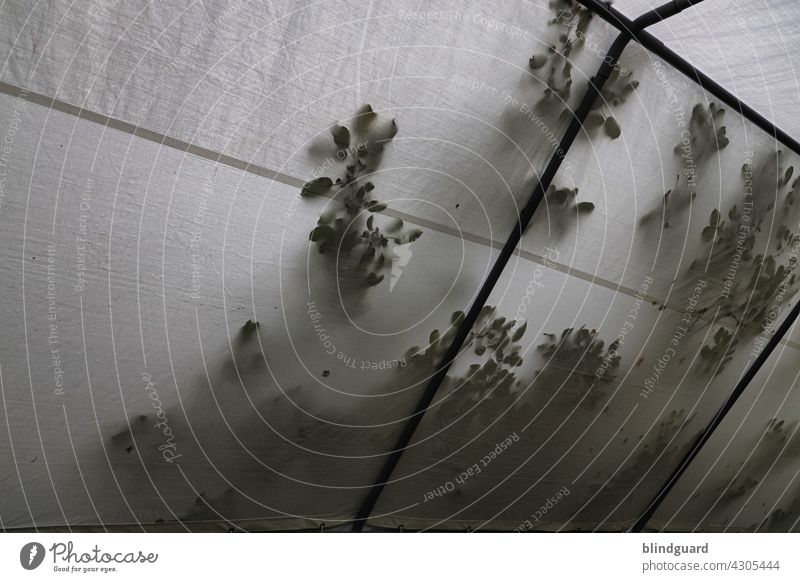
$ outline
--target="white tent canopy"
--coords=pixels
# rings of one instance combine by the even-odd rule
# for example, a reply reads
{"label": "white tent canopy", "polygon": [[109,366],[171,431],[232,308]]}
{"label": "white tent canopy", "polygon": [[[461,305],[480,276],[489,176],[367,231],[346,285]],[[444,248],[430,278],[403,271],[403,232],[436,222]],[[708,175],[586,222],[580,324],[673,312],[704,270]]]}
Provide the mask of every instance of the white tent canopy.
{"label": "white tent canopy", "polygon": [[[0,529],[289,530],[347,527],[361,515],[368,528],[522,530],[625,530],[635,523],[794,306],[799,204],[794,203],[800,157],[790,138],[800,138],[796,115],[799,7],[787,0],[749,4],[708,0],[649,28],[652,34],[792,137],[780,139],[633,39],[626,48],[573,144],[559,151],[573,115],[620,31],[572,0],[481,2],[275,2],[264,0],[75,3],[53,0],[0,5],[0,171],[0,264],[4,289],[0,359]],[[800,517],[795,401],[800,336],[789,332],[646,526],[655,530],[794,530]],[[547,178],[550,187],[471,329],[463,324],[537,184]],[[424,414],[413,414],[459,330],[466,339]],[[656,7],[652,2],[621,0],[613,5],[630,18]]]}

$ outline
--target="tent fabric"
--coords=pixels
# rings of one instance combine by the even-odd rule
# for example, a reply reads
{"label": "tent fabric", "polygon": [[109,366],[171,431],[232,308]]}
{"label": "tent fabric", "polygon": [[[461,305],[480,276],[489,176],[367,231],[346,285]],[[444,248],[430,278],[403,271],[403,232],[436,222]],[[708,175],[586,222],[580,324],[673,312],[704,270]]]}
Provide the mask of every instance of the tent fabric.
{"label": "tent fabric", "polygon": [[[635,98],[617,107],[602,105],[621,119],[622,135],[611,143],[602,132],[589,133],[571,148],[553,187],[577,190],[575,201],[595,204],[591,212],[576,212],[552,196],[523,239],[523,250],[548,249],[548,254],[535,269],[519,260],[488,302],[509,319],[524,315],[529,323],[521,344],[523,364],[512,368],[516,382],[506,391],[501,384],[484,388],[471,381],[467,364],[477,360],[472,352],[450,378],[450,390],[430,412],[413,448],[404,455],[399,472],[409,481],[391,485],[377,513],[391,513],[443,485],[454,482],[453,491],[389,518],[390,522],[435,523],[434,527],[520,527],[519,515],[537,515],[543,502],[565,488],[570,492],[535,523],[539,530],[628,529],[668,477],[699,430],[707,424],[749,365],[763,338],[762,313],[786,314],[782,302],[797,292],[793,282],[762,295],[752,276],[766,273],[768,262],[745,255],[768,257],[791,271],[797,258],[797,245],[775,245],[776,234],[797,226],[797,211],[784,203],[792,184],[776,185],[798,158],[790,152],[775,153],[781,145],[732,111],[718,113],[710,138],[692,120],[719,107],[709,96],[638,47],[632,45],[619,60],[639,82]],[[792,367],[775,377],[763,370],[753,385],[779,387]],[[513,432],[522,438],[495,460],[492,447]],[[787,341],[780,357],[796,361],[798,345]],[[708,224],[715,213],[735,228],[729,240],[730,226]],[[745,218],[728,216],[737,204]],[[681,144],[691,140],[693,146],[688,157]],[[735,249],[745,228],[749,239]],[[476,463],[481,472],[473,477],[468,470]],[[613,341],[621,342],[617,350],[608,351]],[[469,479],[457,481],[466,469]]]}
{"label": "tent fabric", "polygon": [[[480,2],[439,2],[433,10],[411,2],[94,2],[81,5],[57,0],[0,6],[0,108],[6,142],[0,211],[4,284],[0,432],[0,528],[292,530],[345,527],[354,518],[512,228],[617,31],[568,2],[514,1],[487,10]],[[712,96],[633,43],[558,173],[543,203],[368,520],[369,528],[528,530],[621,530],[634,521],[752,360],[765,336],[757,326],[783,319],[796,290],[774,274],[794,257],[793,154],[734,111],[719,112]],[[793,448],[780,452],[796,422],[790,408],[800,337],[786,339],[650,525],[658,529],[794,529]],[[736,83],[779,92],[752,102],[778,123],[789,119],[784,76],[727,70]],[[751,198],[761,227],[739,255],[734,227]],[[669,44],[665,30],[697,51],[703,36],[677,17],[652,29]],[[344,204],[350,163],[361,172],[348,205]],[[353,250],[345,234],[335,217],[355,217]],[[733,256],[738,258],[730,299],[722,300]],[[734,39],[741,32],[724,26],[714,40]],[[378,241],[368,257],[362,231]]]}
{"label": "tent fabric", "polygon": [[784,346],[769,363],[764,379],[755,381],[730,415],[714,433],[712,438],[655,516],[652,525],[660,529],[677,529],[681,531],[742,531],[777,532],[796,531],[798,488],[796,463],[797,455],[797,422],[795,418],[797,384],[796,355],[791,347]]}
{"label": "tent fabric", "polygon": [[[694,6],[647,29],[668,46],[764,116],[796,139],[800,138],[800,124],[792,112],[799,95],[797,63],[800,56],[800,34],[795,24],[798,17],[798,5],[790,0],[760,0],[744,3],[728,0],[704,0]],[[656,7],[659,0],[618,0],[612,5],[629,17],[634,17]]]}
{"label": "tent fabric", "polygon": [[[260,7],[234,3],[211,13],[202,5],[6,5],[7,51],[5,111],[19,118],[5,204],[7,285],[14,302],[7,305],[4,373],[7,417],[5,527],[193,522],[284,529],[351,520],[416,399],[424,377],[405,369],[404,350],[427,339],[430,321],[448,325],[452,312],[466,309],[495,254],[492,247],[514,224],[519,199],[554,147],[549,142],[501,130],[506,94],[520,96],[511,112],[520,112],[536,81],[525,76],[529,53],[546,35],[545,9],[518,22],[511,7],[502,21],[460,4],[440,17],[389,4],[359,18],[360,4]],[[417,257],[372,294],[357,280],[340,287],[336,265],[310,245],[307,235],[326,208],[325,199],[299,198],[300,186],[310,178],[344,171],[328,130],[333,121],[346,123],[366,101],[401,128],[374,177],[377,194],[408,227],[424,226],[425,234],[412,248]],[[469,35],[450,30],[452,18],[460,18]],[[41,107],[45,95],[59,99],[59,108]],[[597,22],[603,44],[612,32]],[[48,343],[52,321],[58,342]],[[426,73],[417,63],[440,67]]]}

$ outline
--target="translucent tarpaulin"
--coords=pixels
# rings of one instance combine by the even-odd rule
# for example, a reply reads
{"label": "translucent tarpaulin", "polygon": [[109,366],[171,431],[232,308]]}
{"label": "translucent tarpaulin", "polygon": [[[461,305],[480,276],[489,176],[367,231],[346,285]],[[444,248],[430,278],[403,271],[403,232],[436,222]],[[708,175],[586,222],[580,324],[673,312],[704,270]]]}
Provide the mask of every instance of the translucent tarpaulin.
{"label": "translucent tarpaulin", "polygon": [[[704,0],[692,8],[652,26],[649,31],[694,65],[795,138],[800,137],[800,124],[793,112],[800,90],[797,80],[800,32],[795,24],[798,16],[798,5],[791,0],[760,0],[744,3],[731,0]],[[613,6],[632,18],[659,5],[658,0],[618,0]]]}
{"label": "translucent tarpaulin", "polygon": [[[796,155],[776,150],[776,140],[725,108],[637,46],[625,50],[620,62],[638,82],[635,96],[614,108],[610,100],[596,110],[619,115],[623,132],[617,140],[592,130],[573,146],[522,243],[526,255],[509,268],[508,279],[499,284],[488,304],[497,305],[497,316],[528,325],[518,343],[522,365],[508,365],[494,356],[475,357],[484,349],[480,341],[457,364],[446,391],[418,434],[419,447],[405,453],[399,472],[406,479],[390,486],[378,513],[391,513],[418,500],[419,505],[391,517],[391,523],[413,520],[416,526],[512,529],[540,513],[542,503],[564,490],[565,498],[535,521],[537,529],[622,529],[630,526],[666,479],[699,430],[709,421],[749,365],[773,309],[797,291],[791,274],[798,248],[784,237],[799,222],[788,176]],[[521,438],[500,457],[494,459],[495,446],[511,433]],[[474,362],[500,368],[490,378],[467,366]],[[480,322],[474,333],[478,337],[491,322]]]}
{"label": "translucent tarpaulin", "polygon": [[[561,150],[562,137],[618,31],[577,2],[507,2],[488,12],[480,2],[455,2],[424,9],[413,3],[92,3],[6,4],[0,9],[4,62],[0,82],[5,139],[2,199],[3,314],[0,526],[6,529],[51,527],[287,530],[347,526],[367,508],[368,526],[420,529],[626,529],[636,520],[770,336],[759,328],[782,320],[795,291],[790,268],[795,252],[792,173],[798,154],[634,42],[625,50],[571,147]],[[465,321],[534,188],[563,154],[564,160],[441,386],[424,414],[413,414]],[[694,469],[663,505],[652,526],[679,529],[706,523],[684,501]],[[785,340],[751,387],[769,392],[771,407],[789,385],[768,376],[773,367],[789,378],[797,342]],[[414,418],[422,421],[404,450],[396,450]],[[777,482],[759,493],[767,505],[778,502]],[[392,458],[399,460],[382,490],[374,489]],[[714,440],[704,455],[725,447]]]}
{"label": "translucent tarpaulin", "polygon": [[798,441],[796,411],[798,374],[796,347],[787,345],[778,350],[759,377],[751,385],[734,410],[714,433],[712,441],[707,445],[653,518],[653,528],[687,531],[770,531],[777,532],[796,531],[798,523],[797,502],[798,496],[797,467]]}

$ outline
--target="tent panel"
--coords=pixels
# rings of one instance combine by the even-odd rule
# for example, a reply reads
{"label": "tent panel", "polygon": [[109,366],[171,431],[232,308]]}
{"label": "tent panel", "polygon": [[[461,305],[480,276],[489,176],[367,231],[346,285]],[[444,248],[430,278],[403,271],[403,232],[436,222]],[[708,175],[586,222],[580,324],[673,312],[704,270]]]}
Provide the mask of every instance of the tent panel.
{"label": "tent panel", "polygon": [[[800,7],[791,0],[760,0],[744,3],[731,0],[706,0],[650,28],[651,32],[672,49],[796,139],[800,139],[800,123],[794,113],[800,89],[797,80],[797,62],[800,55],[800,34],[794,24],[800,16]],[[618,0],[613,7],[633,18],[663,3],[659,0]]]}
{"label": "tent panel", "polygon": [[[266,12],[260,3],[231,0],[210,6],[189,2],[158,4],[139,2],[118,4],[111,10],[59,0],[46,6],[4,5],[2,52],[10,56],[0,80],[259,166],[305,181],[316,176],[336,157],[328,129],[338,121],[347,122],[365,102],[397,120],[399,133],[384,165],[393,169],[381,175],[386,199],[398,210],[483,239],[504,240],[541,169],[554,150],[565,121],[556,114],[528,130],[525,125],[534,115],[548,68],[540,68],[533,77],[528,66],[531,54],[547,54],[549,44],[557,45],[563,26],[551,23],[555,15],[547,1],[503,3],[488,15],[480,2],[437,4],[435,10],[421,10],[415,2],[377,2],[367,8],[356,2],[313,3],[277,2]],[[587,48],[571,53],[572,73],[557,83],[572,77],[577,88],[599,65],[598,50],[607,47],[616,32],[596,18],[583,33]]]}
{"label": "tent panel", "polygon": [[798,349],[781,345],[766,364],[767,372],[753,382],[664,502],[647,528],[687,531],[767,531],[784,532],[797,530],[797,511],[798,488],[797,455],[799,448],[797,408]]}
{"label": "tent panel", "polygon": [[[799,252],[793,169],[797,158],[733,112],[725,112],[661,62],[634,46],[625,51],[621,63],[640,82],[618,106],[622,134],[617,138],[596,129],[571,149],[547,197],[547,208],[524,236],[525,258],[505,276],[511,281],[495,288],[493,303],[512,334],[524,322],[537,333],[526,340],[533,362],[518,369],[505,360],[512,349],[500,339],[490,341],[495,315],[475,324],[475,335],[443,391],[441,409],[431,411],[377,512],[429,527],[516,529],[558,491],[572,483],[575,492],[535,525],[537,529],[620,529],[633,523],[769,338],[771,328],[781,322],[797,292],[796,264]],[[518,425],[526,426],[533,419],[527,436],[486,473],[459,488],[452,484],[490,450]],[[596,371],[621,356],[612,379]],[[599,109],[605,117],[612,114],[617,91]],[[450,485],[454,488],[433,500],[424,497]],[[530,301],[531,310],[520,310],[521,296]],[[624,344],[611,350],[615,340]]]}
{"label": "tent panel", "polygon": [[[172,521],[272,520],[287,529],[352,518],[419,393],[423,378],[405,364],[405,348],[428,341],[430,322],[450,322],[450,314],[467,306],[496,253],[488,247],[407,221],[400,232],[423,231],[416,241],[391,247],[400,253],[388,258],[381,283],[370,286],[350,255],[322,254],[308,235],[334,201],[325,196],[300,196],[300,188],[276,182],[18,99],[0,95],[2,118],[20,115],[0,218],[6,242],[1,248],[7,301],[3,305],[3,388],[2,473],[9,488],[0,507],[4,528]],[[377,212],[371,220],[387,228],[396,218]]]}

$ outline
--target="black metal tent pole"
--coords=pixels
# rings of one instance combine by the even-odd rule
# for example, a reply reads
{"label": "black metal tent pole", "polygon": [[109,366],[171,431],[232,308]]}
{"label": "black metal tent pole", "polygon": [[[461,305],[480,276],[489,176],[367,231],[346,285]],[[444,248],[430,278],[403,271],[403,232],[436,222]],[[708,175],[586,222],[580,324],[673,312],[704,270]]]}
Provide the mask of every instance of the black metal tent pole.
{"label": "black metal tent pole", "polygon": [[704,0],[673,0],[657,7],[633,19],[628,17],[614,8],[611,3],[600,0],[574,0],[622,32],[629,34],[636,40],[644,31],[648,27],[658,23],[702,2]]}
{"label": "black metal tent pole", "polygon": [[[798,302],[775,331],[763,350],[736,385],[709,423],[701,432],[668,479],[655,495],[643,513],[629,530],[631,532],[642,532],[658,508],[730,410],[788,331],[800,315],[800,302]],[[635,36],[635,40],[648,50],[700,85],[707,92],[737,111],[744,117],[796,153],[800,155],[800,142],[791,137],[719,84],[697,69],[690,63],[675,53],[649,32],[639,31]],[[623,31],[630,23],[626,18],[608,4],[594,0],[576,0],[586,7],[594,11],[612,25]]]}
{"label": "black metal tent pole", "polygon": [[791,327],[800,313],[800,302],[799,300],[769,340],[766,346],[736,385],[733,391],[724,402],[707,426],[701,432],[664,485],[659,490],[637,521],[628,531],[632,532],[642,532],[653,515],[663,501],[697,455],[741,395],[777,346],[782,338]]}
{"label": "black metal tent pole", "polygon": [[585,93],[555,151],[547,165],[514,227],[457,331],[453,340],[426,387],[414,411],[401,432],[357,514],[352,526],[352,531],[361,531],[372,512],[386,484],[389,480],[420,423],[425,412],[432,402],[448,371],[461,349],[489,296],[518,245],[534,214],[579,132],[595,101],[613,70],[626,45],[642,28],[679,12],[693,3],[677,0],[659,7],[632,21],[624,17],[619,18],[616,25],[621,31],[612,44],[596,74],[590,81]]}

